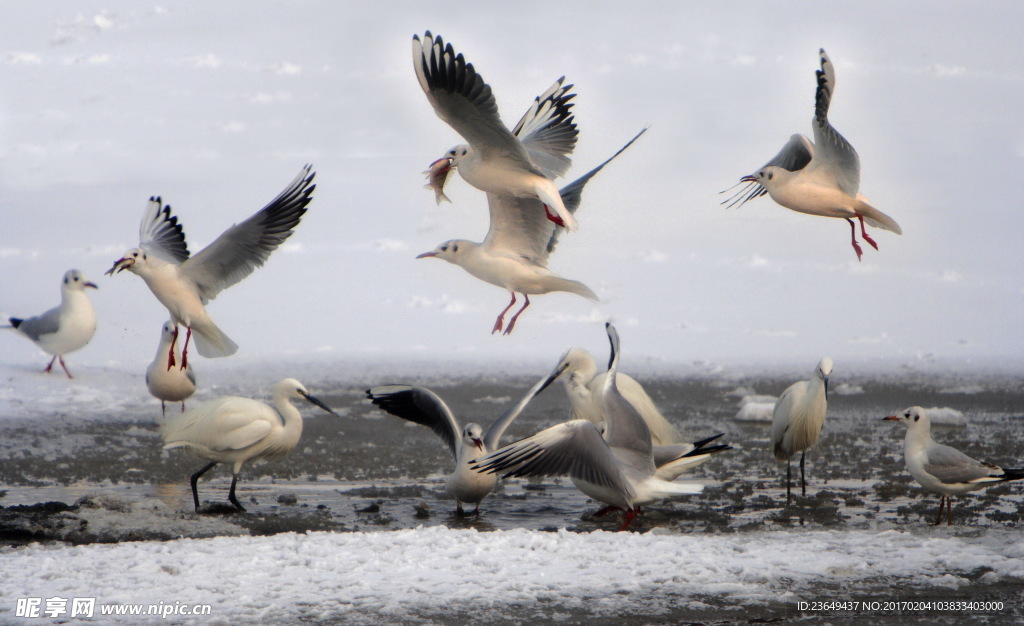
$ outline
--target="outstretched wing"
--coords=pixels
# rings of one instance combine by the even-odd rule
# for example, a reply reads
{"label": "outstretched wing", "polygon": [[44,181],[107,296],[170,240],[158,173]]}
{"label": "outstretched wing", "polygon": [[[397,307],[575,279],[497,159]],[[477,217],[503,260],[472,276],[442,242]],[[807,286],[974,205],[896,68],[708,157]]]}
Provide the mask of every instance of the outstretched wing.
{"label": "outstretched wing", "polygon": [[412,422],[430,427],[447,445],[454,458],[457,458],[457,444],[461,436],[460,427],[452,412],[443,400],[429,389],[405,385],[383,385],[366,390],[367,396],[373,404],[390,414]]}
{"label": "outstretched wing", "polygon": [[451,44],[445,44],[440,36],[434,37],[427,31],[422,42],[418,35],[414,35],[412,49],[414,66],[419,83],[438,116],[448,124],[484,157],[494,153],[513,155],[525,162],[530,161],[526,149],[501,121],[491,89],[476,72],[472,64],[466,62],[462,54],[456,54]]}
{"label": "outstretched wing", "polygon": [[816,167],[832,175],[841,191],[856,197],[859,187],[860,167],[858,154],[852,146],[829,122],[827,116],[835,85],[835,70],[825,51],[821,48],[820,53],[821,69],[816,71],[817,81],[814,124],[815,152]]}
{"label": "outstretched wing", "polygon": [[571,110],[573,103],[568,102],[577,94],[567,93],[574,85],[563,85],[564,76],[556,81],[545,93],[536,98],[530,108],[514,128],[512,132],[523,144],[533,162],[547,177],[552,179],[563,175],[572,163],[568,156],[572,152],[576,143],[578,132]]}
{"label": "outstretched wing", "polygon": [[211,244],[181,265],[181,274],[192,281],[197,287],[204,303],[214,298],[220,291],[237,283],[266,262],[270,254],[288,238],[306,211],[315,186],[312,182],[315,175],[308,163],[287,187],[265,207],[248,219],[231,227],[223,233]]}
{"label": "outstretched wing", "polygon": [[147,252],[171,263],[180,264],[187,260],[190,256],[185,239],[183,228],[178,222],[178,217],[171,215],[171,207],[162,203],[161,196],[150,197],[141,221],[139,235],[140,247]]}

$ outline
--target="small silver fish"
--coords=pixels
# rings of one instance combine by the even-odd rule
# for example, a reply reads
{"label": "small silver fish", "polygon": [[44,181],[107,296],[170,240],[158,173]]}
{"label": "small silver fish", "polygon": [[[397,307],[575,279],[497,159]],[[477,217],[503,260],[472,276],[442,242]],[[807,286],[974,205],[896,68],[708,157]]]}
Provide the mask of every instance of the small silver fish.
{"label": "small silver fish", "polygon": [[428,177],[428,184],[424,185],[424,188],[432,189],[435,193],[435,199],[438,205],[443,201],[451,202],[449,198],[444,194],[444,188],[448,179],[452,173],[451,163],[452,159],[449,157],[443,157],[431,163],[428,170],[422,172]]}

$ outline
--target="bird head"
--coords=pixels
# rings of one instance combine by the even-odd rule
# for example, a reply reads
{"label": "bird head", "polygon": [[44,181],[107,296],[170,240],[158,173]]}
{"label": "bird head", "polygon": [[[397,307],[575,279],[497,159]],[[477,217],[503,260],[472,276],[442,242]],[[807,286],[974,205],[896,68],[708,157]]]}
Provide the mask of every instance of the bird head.
{"label": "bird head", "polygon": [[62,288],[68,290],[74,290],[81,291],[87,288],[99,289],[94,283],[87,281],[82,273],[75,269],[67,271],[63,277],[62,282]]}
{"label": "bird head", "polygon": [[921,429],[930,430],[930,421],[925,410],[921,406],[908,407],[901,415],[891,415],[883,418],[883,421],[898,421],[903,423],[910,430],[916,430]]}
{"label": "bird head", "polygon": [[111,275],[127,269],[137,274],[136,264],[144,264],[147,260],[147,254],[139,248],[134,248],[129,250],[119,259],[115,261],[113,265],[104,275]]}
{"label": "bird head", "polygon": [[461,250],[465,247],[463,240],[449,240],[437,246],[434,250],[417,255],[416,259],[425,258],[437,258],[445,260],[452,263],[456,263]]}
{"label": "bird head", "polygon": [[444,158],[450,159],[449,167],[456,169],[463,160],[472,154],[472,148],[467,144],[460,144],[447,151]]}

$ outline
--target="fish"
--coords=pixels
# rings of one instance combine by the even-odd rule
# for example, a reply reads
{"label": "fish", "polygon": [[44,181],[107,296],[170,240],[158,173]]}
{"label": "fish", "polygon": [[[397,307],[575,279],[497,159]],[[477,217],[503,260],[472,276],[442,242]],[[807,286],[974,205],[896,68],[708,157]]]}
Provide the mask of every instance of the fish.
{"label": "fish", "polygon": [[443,157],[431,163],[429,169],[423,172],[428,177],[428,184],[424,185],[425,188],[434,190],[436,203],[440,205],[442,201],[452,202],[444,193],[444,188],[453,171],[451,167],[452,158],[448,157]]}

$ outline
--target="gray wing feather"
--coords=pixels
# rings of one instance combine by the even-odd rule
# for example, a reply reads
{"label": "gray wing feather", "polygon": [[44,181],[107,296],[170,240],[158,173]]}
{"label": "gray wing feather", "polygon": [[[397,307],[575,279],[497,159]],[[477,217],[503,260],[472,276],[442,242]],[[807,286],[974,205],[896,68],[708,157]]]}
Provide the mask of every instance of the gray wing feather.
{"label": "gray wing feather", "polygon": [[430,427],[447,445],[453,457],[457,458],[457,443],[461,437],[461,430],[456,419],[444,401],[429,389],[404,385],[384,385],[367,390],[367,396],[373,404],[390,414],[412,422]]}
{"label": "gray wing feather", "polygon": [[943,445],[937,444],[933,447],[928,449],[926,462],[924,466],[925,471],[947,484],[962,483],[994,475],[994,471],[992,467],[982,463],[953,448]]}
{"label": "gray wing feather", "polygon": [[419,83],[438,116],[457,132],[484,157],[489,153],[512,154],[525,163],[529,163],[529,156],[524,146],[502,123],[491,89],[471,64],[466,62],[462,54],[456,54],[451,44],[445,44],[440,36],[434,37],[427,31],[422,42],[417,34],[413,38],[413,62]]}
{"label": "gray wing feather", "polygon": [[505,430],[531,401],[558,377],[553,373],[537,382],[523,397],[518,403],[506,411],[484,434],[484,444],[487,450],[495,450]]}
{"label": "gray wing feather", "polygon": [[59,330],[60,314],[60,307],[55,307],[38,316],[26,319],[12,318],[8,318],[14,328],[29,338],[34,341],[39,341],[42,336],[55,333]]}
{"label": "gray wing feather", "polygon": [[166,261],[176,264],[181,264],[189,258],[190,254],[188,250],[183,229],[176,216],[171,215],[171,207],[162,203],[161,196],[150,197],[140,225],[140,246],[149,254],[153,254]]}
{"label": "gray wing feather", "polygon": [[312,183],[315,173],[311,171],[311,165],[306,165],[295,179],[270,203],[250,218],[229,228],[211,244],[181,265],[181,274],[192,281],[197,287],[204,303],[212,299],[222,290],[239,282],[265,263],[271,253],[289,237],[306,211],[315,187]]}
{"label": "gray wing feather", "polygon": [[502,477],[559,476],[566,475],[595,484],[629,493],[629,488],[616,459],[595,425],[587,420],[573,420],[547,429],[530,437],[514,442],[470,464],[475,471],[490,473],[505,472]]}
{"label": "gray wing feather", "polygon": [[762,167],[773,166],[777,166],[790,171],[797,171],[804,168],[812,160],[814,153],[814,146],[804,135],[798,134],[794,134],[779,152]]}
{"label": "gray wing feather", "polygon": [[858,154],[852,146],[829,122],[827,116],[835,85],[835,75],[833,66],[823,48],[820,52],[821,69],[816,71],[817,83],[814,126],[816,166],[831,173],[840,189],[851,196],[856,196],[859,188],[860,167]]}
{"label": "gray wing feather", "polygon": [[564,174],[572,163],[568,156],[575,148],[578,132],[571,110],[573,103],[568,102],[577,95],[568,93],[573,85],[562,85],[564,76],[556,81],[545,93],[538,97],[511,132],[522,142],[535,165],[549,178],[555,178]]}
{"label": "gray wing feather", "polygon": [[[629,147],[642,135],[647,131],[649,127],[645,127],[615,153],[599,165],[560,190],[560,194],[564,205],[571,214],[575,214],[581,203],[583,188],[590,180],[594,176]],[[548,254],[552,253],[557,244],[560,229],[550,229],[551,234],[547,242],[546,249]]]}

